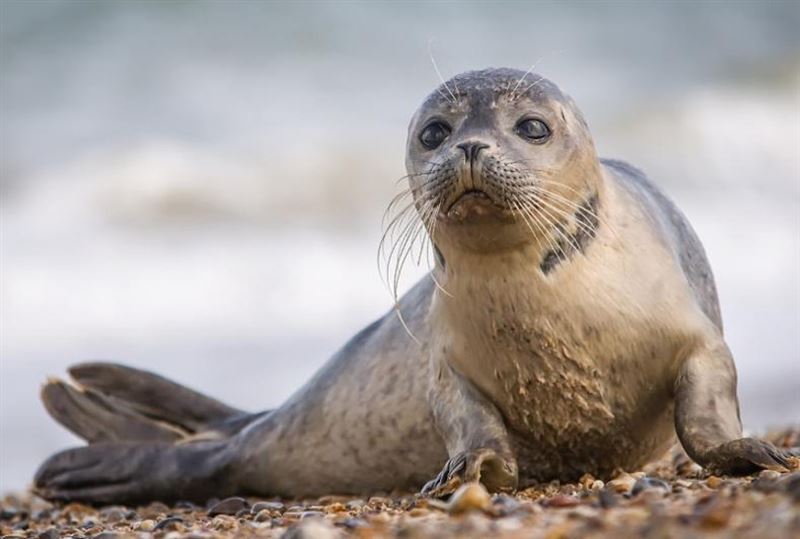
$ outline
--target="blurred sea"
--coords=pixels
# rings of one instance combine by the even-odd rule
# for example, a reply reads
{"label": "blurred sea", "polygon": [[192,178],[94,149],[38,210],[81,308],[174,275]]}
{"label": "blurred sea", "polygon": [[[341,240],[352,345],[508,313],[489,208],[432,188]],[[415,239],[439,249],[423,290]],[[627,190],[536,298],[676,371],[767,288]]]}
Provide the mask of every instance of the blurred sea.
{"label": "blurred sea", "polygon": [[[428,57],[429,43],[445,76],[484,66],[531,67],[560,84],[584,110],[602,155],[626,159],[648,172],[679,203],[703,239],[717,276],[728,340],[738,362],[743,421],[749,430],[800,421],[800,38],[800,9],[796,2],[533,2],[529,3],[237,2],[67,2],[3,0],[0,4],[0,476],[0,492],[25,487],[42,458],[78,441],[46,417],[36,392],[48,375],[61,375],[69,363],[105,357],[154,370],[249,410],[278,405],[353,333],[388,309],[391,302],[375,264],[382,214],[403,174],[405,132],[413,110],[438,81]],[[403,282],[407,288],[425,269],[410,267]]]}

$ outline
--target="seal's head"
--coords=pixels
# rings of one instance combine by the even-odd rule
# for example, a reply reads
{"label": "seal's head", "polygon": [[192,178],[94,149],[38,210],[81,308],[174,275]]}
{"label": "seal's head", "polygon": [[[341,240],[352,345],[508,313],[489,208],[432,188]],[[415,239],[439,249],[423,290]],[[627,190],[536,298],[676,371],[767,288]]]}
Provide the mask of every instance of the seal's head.
{"label": "seal's head", "polygon": [[501,250],[544,240],[553,243],[549,236],[553,228],[568,229],[576,218],[576,211],[596,194],[600,174],[597,156],[586,123],[571,99],[550,81],[538,75],[511,69],[487,69],[460,74],[436,89],[424,102],[412,119],[408,134],[406,165],[417,210],[437,246],[481,252]]}

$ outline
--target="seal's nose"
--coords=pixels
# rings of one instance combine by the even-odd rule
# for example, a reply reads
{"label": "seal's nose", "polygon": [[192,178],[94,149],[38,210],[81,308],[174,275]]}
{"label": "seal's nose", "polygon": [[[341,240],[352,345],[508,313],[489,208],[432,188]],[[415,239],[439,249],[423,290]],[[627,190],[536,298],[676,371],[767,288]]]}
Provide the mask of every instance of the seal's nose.
{"label": "seal's nose", "polygon": [[489,147],[489,145],[474,141],[469,141],[457,145],[457,147],[463,151],[465,155],[465,159],[469,162],[475,161],[480,151]]}

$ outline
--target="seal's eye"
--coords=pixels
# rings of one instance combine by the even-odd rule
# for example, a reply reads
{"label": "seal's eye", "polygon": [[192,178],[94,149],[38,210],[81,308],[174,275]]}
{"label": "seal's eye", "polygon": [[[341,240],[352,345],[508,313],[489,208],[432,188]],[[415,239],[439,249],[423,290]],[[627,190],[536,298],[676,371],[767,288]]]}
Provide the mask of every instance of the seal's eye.
{"label": "seal's eye", "polygon": [[516,131],[519,136],[533,142],[543,142],[549,138],[550,134],[550,130],[546,124],[540,120],[536,119],[524,119],[517,124]]}
{"label": "seal's eye", "polygon": [[436,121],[426,126],[420,134],[419,137],[420,143],[427,149],[432,150],[438,147],[448,137],[451,132],[451,128],[442,122]]}

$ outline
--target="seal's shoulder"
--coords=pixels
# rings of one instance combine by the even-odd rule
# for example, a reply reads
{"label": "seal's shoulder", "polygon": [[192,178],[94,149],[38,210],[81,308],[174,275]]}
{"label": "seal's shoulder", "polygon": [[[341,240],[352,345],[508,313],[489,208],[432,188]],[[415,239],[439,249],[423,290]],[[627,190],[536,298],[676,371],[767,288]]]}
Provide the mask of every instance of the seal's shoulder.
{"label": "seal's shoulder", "polygon": [[703,245],[686,217],[678,207],[656,184],[651,181],[643,171],[622,160],[601,158],[601,163],[615,174],[621,181],[633,193],[652,211],[658,213],[662,219],[658,220],[666,225],[668,236],[672,239],[671,243],[680,261],[683,270],[703,310],[710,319],[721,329],[722,325],[716,288],[712,272]]}

